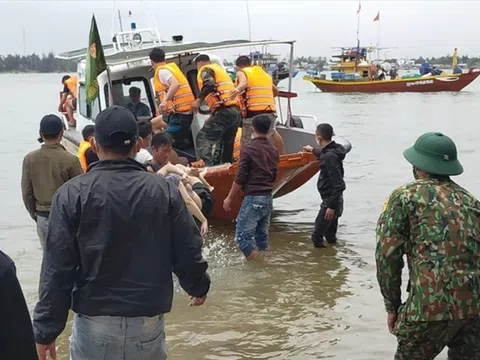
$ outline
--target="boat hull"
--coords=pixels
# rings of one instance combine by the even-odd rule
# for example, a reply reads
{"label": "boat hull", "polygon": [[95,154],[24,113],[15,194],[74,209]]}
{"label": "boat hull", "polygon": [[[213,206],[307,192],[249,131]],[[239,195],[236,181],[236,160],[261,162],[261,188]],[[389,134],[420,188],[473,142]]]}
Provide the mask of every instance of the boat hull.
{"label": "boat hull", "polygon": [[462,90],[477,78],[480,74],[477,70],[468,73],[437,76],[432,76],[410,79],[402,79],[378,81],[341,81],[323,80],[308,76],[303,77],[305,80],[310,82],[323,92],[344,93],[376,93],[399,92],[457,92]]}

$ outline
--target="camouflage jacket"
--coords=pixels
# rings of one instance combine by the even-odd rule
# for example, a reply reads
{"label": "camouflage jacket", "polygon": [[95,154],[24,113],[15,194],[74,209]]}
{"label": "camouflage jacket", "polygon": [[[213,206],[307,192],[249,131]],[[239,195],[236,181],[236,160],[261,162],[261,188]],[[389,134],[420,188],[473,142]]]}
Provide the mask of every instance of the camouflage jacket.
{"label": "camouflage jacket", "polygon": [[377,277],[388,313],[398,312],[401,304],[401,275],[404,264],[402,256],[406,255],[409,271],[408,297],[401,310],[409,321],[428,321],[462,319],[480,313],[480,203],[475,197],[451,180],[421,179],[394,190],[385,203],[377,224],[376,235],[377,239],[376,254]]}

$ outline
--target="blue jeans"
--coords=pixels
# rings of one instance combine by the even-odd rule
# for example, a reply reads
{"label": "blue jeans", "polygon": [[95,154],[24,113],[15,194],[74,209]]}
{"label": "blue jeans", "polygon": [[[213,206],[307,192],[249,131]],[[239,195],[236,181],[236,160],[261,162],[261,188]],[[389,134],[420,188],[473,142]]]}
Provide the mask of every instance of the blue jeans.
{"label": "blue jeans", "polygon": [[74,322],[70,346],[70,360],[163,360],[167,359],[167,355],[164,328],[164,324],[163,315],[152,317],[138,317],[132,318],[103,316],[93,317],[79,314],[75,314]]}
{"label": "blue jeans", "polygon": [[263,251],[268,249],[268,234],[273,203],[272,195],[252,195],[248,196],[245,196],[237,218],[236,229],[236,241],[238,246],[247,258],[251,254],[254,249],[254,240],[258,250]]}

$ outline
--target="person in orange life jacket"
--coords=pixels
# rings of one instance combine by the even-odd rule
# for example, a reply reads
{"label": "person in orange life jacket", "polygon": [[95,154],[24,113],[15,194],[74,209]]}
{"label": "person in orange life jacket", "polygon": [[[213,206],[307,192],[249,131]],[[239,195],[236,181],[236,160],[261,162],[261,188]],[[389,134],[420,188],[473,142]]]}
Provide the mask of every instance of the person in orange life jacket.
{"label": "person in orange life jacket", "polygon": [[66,105],[66,109],[68,120],[69,125],[73,127],[76,126],[76,121],[73,114],[76,109],[77,102],[76,97],[77,99],[77,84],[78,80],[76,76],[72,77],[68,75],[62,76],[62,85],[64,85],[60,102],[58,109],[59,112],[64,112],[63,106]]}
{"label": "person in orange life jacket", "polygon": [[191,133],[191,124],[193,119],[192,106],[195,100],[193,93],[185,76],[175,63],[166,63],[164,50],[158,47],[151,50],[149,55],[152,66],[155,70],[154,81],[155,92],[157,93],[159,104],[158,111],[162,115],[162,119],[167,125],[165,131],[170,134],[175,141],[175,147],[181,150],[189,149],[193,147],[193,139]]}
{"label": "person in orange life jacket", "polygon": [[234,84],[227,72],[218,65],[211,62],[208,55],[201,54],[194,59],[198,69],[197,81],[199,85],[200,91],[198,98],[194,107],[198,108],[201,102],[205,101],[209,107],[211,115],[197,135],[196,141],[197,149],[196,149],[206,166],[212,166],[224,163],[233,162],[233,154],[235,138],[237,130],[241,122],[241,115],[238,100],[230,98],[230,93],[234,88]]}
{"label": "person in orange life jacket", "polygon": [[271,77],[260,66],[252,65],[250,58],[247,56],[240,56],[236,61],[237,70],[236,77],[236,88],[230,93],[233,98],[240,95],[244,103],[243,105],[245,109],[244,116],[242,123],[242,148],[251,140],[253,131],[252,120],[253,116],[261,114],[267,114],[271,120],[271,124],[268,135],[269,139],[279,152],[280,156],[285,153],[285,148],[283,139],[275,128],[276,116],[276,109],[274,96],[278,95],[278,88],[274,85]]}
{"label": "person in orange life jacket", "polygon": [[92,163],[99,161],[97,154],[93,150],[91,144],[91,139],[94,137],[95,127],[94,125],[88,125],[83,128],[82,133],[83,140],[81,142],[79,146],[78,157],[83,170],[85,173],[88,169],[88,166]]}
{"label": "person in orange life jacket", "polygon": [[315,226],[312,235],[312,241],[315,247],[320,248],[326,247],[325,240],[329,243],[336,243],[336,236],[338,225],[338,218],[342,216],[343,210],[343,193],[345,189],[343,161],[346,155],[347,150],[341,145],[332,140],[334,134],[332,125],[324,123],[318,125],[316,131],[316,140],[319,146],[313,147],[309,145],[303,147],[304,151],[311,152],[320,160],[320,172],[317,185],[322,201],[319,212],[315,221]]}

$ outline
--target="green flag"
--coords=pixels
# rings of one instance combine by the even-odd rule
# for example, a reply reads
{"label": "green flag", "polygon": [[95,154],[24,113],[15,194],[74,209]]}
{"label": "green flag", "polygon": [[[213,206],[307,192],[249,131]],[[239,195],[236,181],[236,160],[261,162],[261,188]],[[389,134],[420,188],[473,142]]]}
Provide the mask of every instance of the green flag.
{"label": "green flag", "polygon": [[97,76],[107,69],[107,66],[95,18],[93,14],[92,19],[89,40],[89,45],[87,49],[86,66],[86,78],[85,82],[86,88],[86,103],[89,104],[97,98],[99,93],[99,88]]}

